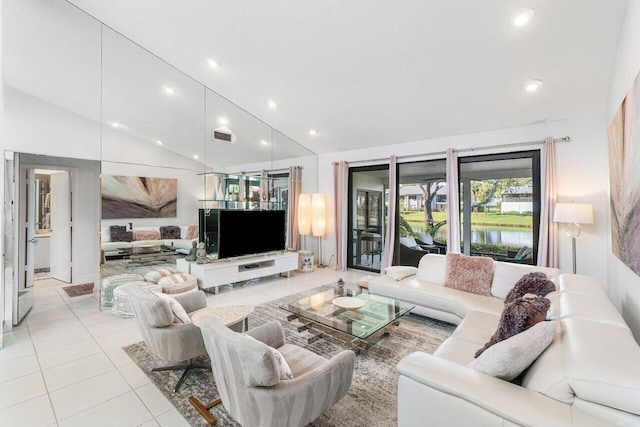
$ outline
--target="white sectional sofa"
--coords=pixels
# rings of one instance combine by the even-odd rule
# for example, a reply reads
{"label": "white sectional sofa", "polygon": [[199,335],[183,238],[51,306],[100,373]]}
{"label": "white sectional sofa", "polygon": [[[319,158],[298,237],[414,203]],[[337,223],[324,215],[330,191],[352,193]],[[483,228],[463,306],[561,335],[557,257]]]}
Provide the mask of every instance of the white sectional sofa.
{"label": "white sectional sofa", "polygon": [[[105,254],[116,253],[118,249],[140,246],[151,245],[160,245],[173,246],[178,253],[188,254],[192,246],[193,241],[198,241],[198,239],[185,239],[188,228],[188,226],[180,226],[181,232],[181,239],[138,240],[134,240],[130,242],[112,241],[109,227],[103,227],[101,230],[101,248]],[[160,227],[135,227],[134,231],[156,231],[160,236]]]}
{"label": "white sectional sofa", "polygon": [[640,349],[628,327],[598,282],[591,277],[563,274],[558,276],[558,270],[496,262],[492,290],[500,294],[515,283],[514,275],[543,270],[554,279],[558,290],[546,296],[551,300],[551,319],[557,322],[556,334],[552,343],[521,377],[521,383],[508,382],[477,371],[467,366],[474,358],[474,353],[486,343],[497,328],[503,305],[502,298],[474,295],[444,287],[446,256],[429,254],[421,260],[417,274],[397,282],[387,275],[369,282],[369,292],[416,304],[415,313],[457,324],[456,331],[432,354],[416,352],[402,359],[397,367],[400,374],[398,386],[398,424],[402,427],[425,425],[450,426],[510,426],[521,425],[544,426],[575,426],[640,425]]}

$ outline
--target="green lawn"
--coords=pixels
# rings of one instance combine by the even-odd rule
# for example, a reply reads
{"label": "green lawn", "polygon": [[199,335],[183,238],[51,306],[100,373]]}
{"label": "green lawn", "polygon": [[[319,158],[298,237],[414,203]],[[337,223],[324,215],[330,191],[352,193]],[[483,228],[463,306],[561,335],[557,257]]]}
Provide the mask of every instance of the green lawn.
{"label": "green lawn", "polygon": [[[504,214],[491,212],[489,213],[472,213],[471,217],[471,221],[473,225],[494,226],[505,226],[529,228],[532,227],[533,219],[532,215]],[[401,212],[401,216],[407,220],[411,224],[415,226],[424,226],[424,212],[420,211],[412,211],[410,212]],[[434,223],[446,220],[446,212],[433,212]]]}

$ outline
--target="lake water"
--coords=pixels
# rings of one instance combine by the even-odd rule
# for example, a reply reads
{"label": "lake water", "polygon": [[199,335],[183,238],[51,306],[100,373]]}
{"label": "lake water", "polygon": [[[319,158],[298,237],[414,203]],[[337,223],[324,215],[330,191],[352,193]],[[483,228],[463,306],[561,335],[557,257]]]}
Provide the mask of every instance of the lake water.
{"label": "lake water", "polygon": [[[484,227],[474,227],[472,230],[472,243],[482,243],[508,246],[512,247],[533,246],[533,234],[532,229],[522,228],[506,228]],[[442,238],[446,240],[446,228],[442,227],[436,234],[436,237]]]}

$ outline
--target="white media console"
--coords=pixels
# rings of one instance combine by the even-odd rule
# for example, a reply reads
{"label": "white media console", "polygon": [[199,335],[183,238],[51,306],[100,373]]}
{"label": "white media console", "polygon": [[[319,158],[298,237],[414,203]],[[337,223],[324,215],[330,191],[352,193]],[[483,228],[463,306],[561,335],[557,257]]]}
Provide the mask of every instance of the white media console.
{"label": "white media console", "polygon": [[[245,257],[219,260],[206,264],[189,263],[190,274],[196,277],[200,288],[205,289],[213,288],[214,295],[218,293],[218,287],[224,285],[275,274],[289,272],[298,268],[298,254],[295,252],[279,252]],[[183,272],[184,266],[179,265],[177,268]]]}

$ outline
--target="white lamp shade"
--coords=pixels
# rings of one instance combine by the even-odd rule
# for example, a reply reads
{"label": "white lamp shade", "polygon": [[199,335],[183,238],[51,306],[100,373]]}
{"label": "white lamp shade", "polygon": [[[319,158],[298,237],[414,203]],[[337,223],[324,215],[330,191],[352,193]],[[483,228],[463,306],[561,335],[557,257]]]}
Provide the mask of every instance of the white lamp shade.
{"label": "white lamp shade", "polygon": [[297,215],[299,235],[307,235],[311,233],[311,194],[300,194],[298,200],[298,210]]}
{"label": "white lamp shade", "polygon": [[312,228],[313,236],[318,237],[324,236],[326,227],[326,212],[325,195],[316,193],[312,195],[311,208],[311,224]]}
{"label": "white lamp shade", "polygon": [[575,203],[558,203],[555,205],[555,209],[553,221],[563,223],[590,224],[594,222],[592,204],[584,203]]}

